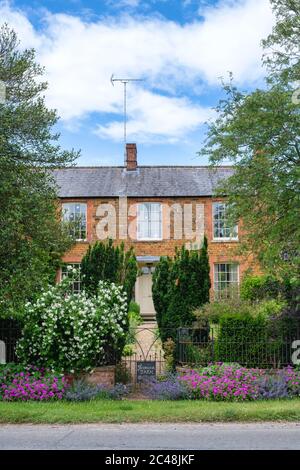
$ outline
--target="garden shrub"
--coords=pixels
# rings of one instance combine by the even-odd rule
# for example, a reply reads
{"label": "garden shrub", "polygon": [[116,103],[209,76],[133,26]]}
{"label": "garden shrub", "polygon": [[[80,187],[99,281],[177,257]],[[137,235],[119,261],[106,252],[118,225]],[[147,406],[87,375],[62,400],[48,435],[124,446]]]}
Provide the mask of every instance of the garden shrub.
{"label": "garden shrub", "polygon": [[245,276],[241,283],[240,292],[241,297],[243,300],[256,301],[264,299],[268,299],[273,298],[273,299],[278,298],[283,289],[280,281],[268,275],[262,275],[260,276]]}
{"label": "garden shrub", "polygon": [[253,366],[260,365],[264,362],[268,364],[269,356],[267,349],[270,345],[268,334],[267,323],[266,319],[260,316],[256,317],[252,317],[248,315],[227,314],[220,318],[218,335],[215,347],[216,356],[215,360],[223,362],[238,362],[244,365]]}
{"label": "garden shrub", "polygon": [[230,314],[235,315],[252,316],[255,310],[255,306],[251,302],[242,300],[238,295],[233,297],[220,300],[209,303],[207,303],[196,309],[195,308],[194,314],[198,323],[207,321],[210,325],[218,324],[222,317]]}
{"label": "garden shrub", "polygon": [[22,337],[17,346],[17,354],[20,360],[25,363],[33,363],[38,365],[66,371],[81,370],[88,370],[98,365],[111,362],[122,351],[127,321],[127,301],[126,294],[121,286],[99,282],[97,296],[90,297],[83,291],[78,294],[71,294],[69,290],[72,279],[66,277],[61,284],[54,286],[43,292],[38,300],[33,304],[26,304]]}
{"label": "garden shrub", "polygon": [[137,262],[132,248],[126,252],[124,248],[124,242],[117,246],[113,246],[113,240],[110,239],[106,242],[98,241],[94,244],[90,245],[86,253],[81,262],[82,285],[85,290],[92,295],[96,295],[98,290],[99,281],[110,282],[118,285],[122,285],[127,295],[128,306],[132,297],[134,287],[137,275]]}
{"label": "garden shrub", "polygon": [[191,326],[195,318],[194,313],[194,309],[209,301],[210,278],[209,275],[209,263],[207,249],[207,240],[205,236],[202,248],[199,250],[188,250],[184,247],[177,251],[174,260],[166,258],[162,258],[155,270],[152,289],[154,305],[158,315],[158,324],[161,338],[164,343],[169,337],[176,341],[177,328],[184,326]]}

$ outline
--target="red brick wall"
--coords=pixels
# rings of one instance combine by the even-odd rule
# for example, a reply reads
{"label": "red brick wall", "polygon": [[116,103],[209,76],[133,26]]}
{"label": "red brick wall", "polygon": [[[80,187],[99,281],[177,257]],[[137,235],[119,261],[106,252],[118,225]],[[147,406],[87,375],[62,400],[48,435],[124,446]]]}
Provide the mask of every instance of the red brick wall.
{"label": "red brick wall", "polygon": [[[195,205],[200,203],[204,204],[204,230],[208,240],[209,255],[211,271],[211,280],[213,286],[213,265],[217,263],[234,261],[239,263],[240,280],[242,278],[246,270],[252,270],[259,273],[259,267],[254,262],[252,257],[246,259],[236,253],[239,242],[219,242],[213,240],[212,225],[212,203],[217,200],[209,197],[200,197],[198,198],[128,198],[128,208],[139,202],[147,201],[160,202],[170,205],[177,203],[184,204],[193,203],[193,222],[195,225]],[[99,220],[96,215],[96,209],[102,203],[109,203],[113,204],[116,210],[117,220],[119,215],[118,198],[96,198],[94,199],[65,199],[61,202],[83,202],[87,203],[87,242],[79,242],[63,257],[63,261],[69,263],[75,263],[80,262],[89,245],[97,240],[96,227]],[[124,241],[126,249],[133,245],[136,255],[148,255],[159,256],[166,255],[173,256],[175,252],[175,247],[180,247],[188,241],[184,239],[176,240],[173,237],[173,217],[171,217],[171,224],[170,228],[171,238],[160,241],[140,241],[132,239]],[[116,244],[122,242],[119,238],[119,231],[117,227],[117,235]],[[130,215],[127,222],[134,222],[135,217]],[[239,239],[242,235],[241,224],[239,224]],[[165,227],[165,220],[162,225]],[[135,212],[132,207],[131,212]]]}

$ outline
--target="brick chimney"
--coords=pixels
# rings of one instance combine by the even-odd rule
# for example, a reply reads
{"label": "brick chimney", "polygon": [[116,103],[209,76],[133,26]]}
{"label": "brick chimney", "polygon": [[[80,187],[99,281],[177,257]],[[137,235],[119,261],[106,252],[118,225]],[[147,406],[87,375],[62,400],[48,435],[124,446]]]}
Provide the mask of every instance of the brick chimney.
{"label": "brick chimney", "polygon": [[133,171],[137,169],[137,151],[136,144],[134,143],[127,143],[126,146],[126,170],[129,171]]}

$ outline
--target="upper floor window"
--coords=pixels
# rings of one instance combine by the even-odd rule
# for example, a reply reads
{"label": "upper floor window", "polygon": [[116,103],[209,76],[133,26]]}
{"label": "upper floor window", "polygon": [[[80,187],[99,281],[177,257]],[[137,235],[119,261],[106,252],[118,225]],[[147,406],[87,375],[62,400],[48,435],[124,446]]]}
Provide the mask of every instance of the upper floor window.
{"label": "upper floor window", "polygon": [[161,203],[146,202],[146,203],[138,203],[137,220],[137,240],[162,240],[162,208]]}
{"label": "upper floor window", "polygon": [[237,263],[221,263],[214,265],[214,293],[216,299],[229,298],[233,296],[237,292],[239,283],[239,267]]}
{"label": "upper floor window", "polygon": [[226,214],[226,203],[217,202],[213,204],[213,238],[221,240],[238,240],[238,225],[230,226],[227,219]]}
{"label": "upper floor window", "polygon": [[[69,264],[66,264],[62,266],[61,271],[61,277],[62,279],[72,274],[73,277],[72,290],[73,293],[80,293],[81,289],[81,265],[78,263],[73,263]],[[76,274],[74,275],[72,271],[75,270]]]}
{"label": "upper floor window", "polygon": [[70,224],[70,232],[76,240],[85,240],[87,234],[86,223],[86,219],[87,205],[84,203],[62,203],[63,216],[63,220]]}

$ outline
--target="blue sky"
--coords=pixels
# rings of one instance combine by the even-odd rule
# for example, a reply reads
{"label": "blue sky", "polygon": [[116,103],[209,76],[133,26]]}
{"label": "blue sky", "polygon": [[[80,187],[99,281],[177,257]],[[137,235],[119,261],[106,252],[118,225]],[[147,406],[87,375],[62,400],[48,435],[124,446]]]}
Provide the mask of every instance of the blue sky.
{"label": "blue sky", "polygon": [[38,61],[45,66],[49,89],[46,96],[47,106],[56,108],[61,117],[58,128],[61,133],[61,145],[66,148],[81,149],[80,165],[123,165],[123,134],[122,113],[123,107],[122,84],[110,85],[110,76],[134,78],[141,77],[145,80],[138,84],[130,84],[128,88],[128,141],[137,143],[139,163],[161,165],[199,165],[208,163],[196,155],[205,138],[206,122],[214,116],[213,109],[222,95],[220,77],[226,77],[229,71],[233,72],[237,85],[244,89],[249,90],[261,85],[264,73],[261,64],[260,40],[270,32],[274,21],[268,0],[116,0],[26,1],[22,0],[0,1],[0,22],[7,21],[18,33],[23,47],[32,47],[36,49]]}

